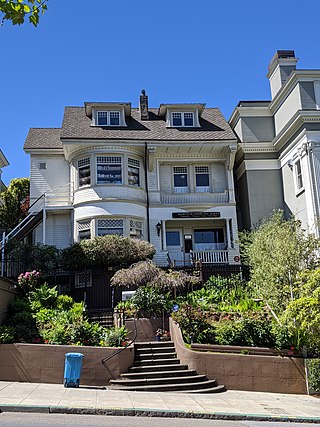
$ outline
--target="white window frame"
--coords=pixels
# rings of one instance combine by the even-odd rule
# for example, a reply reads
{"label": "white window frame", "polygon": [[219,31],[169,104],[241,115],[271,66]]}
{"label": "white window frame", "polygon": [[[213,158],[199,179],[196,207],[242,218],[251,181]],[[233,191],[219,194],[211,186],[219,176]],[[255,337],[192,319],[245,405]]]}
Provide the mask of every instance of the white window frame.
{"label": "white window frame", "polygon": [[[128,166],[127,164],[128,170],[128,185],[130,186],[141,187],[141,182],[140,165],[140,161],[129,157],[128,160]],[[129,168],[137,169],[138,171],[138,184],[130,183],[129,171]]]}
{"label": "white window frame", "polygon": [[[210,169],[209,165],[195,165],[194,168],[195,191],[198,193],[210,192]],[[208,186],[197,186],[197,175],[203,175],[206,174],[208,175]]]}
{"label": "white window frame", "polygon": [[[91,239],[92,235],[91,224],[91,219],[87,220],[83,220],[77,221],[77,229],[78,241],[84,240],[87,239]],[[89,231],[90,233],[90,237],[81,239],[80,237],[81,231]]]}
{"label": "white window frame", "polygon": [[[183,112],[177,111],[172,111],[171,114],[171,126],[174,127],[195,127],[195,116],[194,112],[190,111]],[[177,115],[179,114],[181,118],[181,125],[175,125],[174,122],[174,115],[178,114]],[[191,125],[185,124],[186,119],[185,115],[190,115],[192,116],[193,124]]]}
{"label": "white window frame", "polygon": [[[124,180],[123,179],[123,158],[120,156],[115,156],[108,155],[104,156],[97,156],[96,159],[96,165],[95,163],[96,171],[96,181],[97,185],[123,185]],[[121,173],[121,182],[109,182],[105,181],[103,182],[99,182],[98,173],[98,164],[101,165],[120,165]]]}
{"label": "white window frame", "polygon": [[[96,235],[99,236],[112,235],[116,235],[125,236],[125,220],[122,218],[99,218],[101,219],[97,219],[96,226]],[[114,229],[115,230],[119,229],[122,228],[122,234],[114,233],[99,234],[99,229],[106,229],[110,230]],[[109,225],[108,226],[104,226],[100,223],[109,223]]]}
{"label": "white window frame", "polygon": [[[299,157],[294,163],[294,180],[296,193],[297,195],[304,191],[304,185],[303,180],[302,167],[301,160]],[[299,167],[300,169],[300,174],[298,171]]]}
{"label": "white window frame", "polygon": [[143,239],[143,224],[142,220],[129,219],[129,237],[133,238],[142,239]]}
{"label": "white window frame", "polygon": [[[99,126],[121,126],[121,112],[117,110],[97,110],[96,113],[96,125]],[[99,115],[103,115],[102,114],[106,117],[106,124],[100,124],[99,121]],[[118,116],[118,124],[111,124],[111,119],[113,118],[115,118],[111,116],[115,114]]]}
{"label": "white window frame", "polygon": [[[189,180],[188,167],[186,166],[173,166],[172,171],[172,176],[173,192],[176,193],[188,193],[189,191]],[[176,187],[174,181],[175,174],[176,175],[182,175],[180,174],[185,174],[187,177],[187,186]],[[186,171],[184,173],[182,170],[182,169]]]}
{"label": "white window frame", "polygon": [[[77,163],[78,179],[78,186],[79,188],[86,187],[91,185],[91,166],[90,157],[86,157],[88,158],[79,159]],[[81,184],[80,181],[80,170],[84,168],[89,168],[89,183]]]}

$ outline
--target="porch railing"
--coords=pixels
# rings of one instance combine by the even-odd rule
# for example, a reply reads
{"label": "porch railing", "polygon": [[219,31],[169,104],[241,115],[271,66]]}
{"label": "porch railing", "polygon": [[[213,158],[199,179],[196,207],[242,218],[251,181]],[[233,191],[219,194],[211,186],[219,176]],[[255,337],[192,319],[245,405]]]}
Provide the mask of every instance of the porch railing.
{"label": "porch railing", "polygon": [[222,193],[211,193],[203,192],[189,193],[169,194],[161,193],[161,204],[179,204],[212,203],[229,203],[229,196],[228,191],[226,191]]}
{"label": "porch railing", "polygon": [[33,208],[29,212],[38,212],[45,208],[56,207],[60,207],[71,206],[73,203],[73,187],[71,183],[67,184],[51,190],[49,190],[42,195],[42,198],[39,198],[35,203],[34,201]]}
{"label": "porch railing", "polygon": [[220,263],[218,264],[228,263],[228,251],[226,250],[213,250],[211,251],[190,251],[191,258],[193,262],[197,262],[201,261],[204,264],[213,264]]}

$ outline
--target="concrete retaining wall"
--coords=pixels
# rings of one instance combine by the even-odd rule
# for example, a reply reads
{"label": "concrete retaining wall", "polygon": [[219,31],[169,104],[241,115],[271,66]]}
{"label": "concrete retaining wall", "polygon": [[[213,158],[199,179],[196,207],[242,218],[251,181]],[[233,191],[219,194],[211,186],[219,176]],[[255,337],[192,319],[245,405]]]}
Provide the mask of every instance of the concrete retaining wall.
{"label": "concrete retaining wall", "polygon": [[201,352],[188,349],[185,345],[179,326],[170,318],[170,330],[172,338],[174,342],[178,357],[183,364],[187,364],[190,369],[196,369],[199,374],[204,374],[210,379],[216,379],[219,384],[224,384],[227,389],[253,391],[282,393],[307,394],[304,364],[303,359],[277,356],[266,356],[234,354]]}
{"label": "concrete retaining wall", "polygon": [[14,300],[17,294],[17,292],[12,289],[11,289],[13,284],[14,283],[9,280],[4,278],[0,278],[0,324],[1,324],[5,321],[10,303]]}
{"label": "concrete retaining wall", "polygon": [[139,318],[141,319],[136,319],[135,324],[133,319],[129,319],[125,321],[125,327],[129,330],[128,339],[133,339],[135,332],[135,325],[136,323],[137,333],[136,342],[149,342],[155,340],[155,336],[157,329],[164,329],[168,330],[169,326],[168,319],[154,318],[153,319],[147,318]]}
{"label": "concrete retaining wall", "polygon": [[129,366],[133,365],[134,353],[133,348],[128,348],[112,358],[109,362],[102,364],[101,360],[116,352],[118,348],[68,346],[33,344],[0,344],[0,381],[9,381],[62,384],[64,371],[65,354],[69,352],[79,352],[84,355],[83,360],[81,378],[81,385],[98,386],[104,386],[108,385],[110,379],[119,377],[120,373],[127,371]]}

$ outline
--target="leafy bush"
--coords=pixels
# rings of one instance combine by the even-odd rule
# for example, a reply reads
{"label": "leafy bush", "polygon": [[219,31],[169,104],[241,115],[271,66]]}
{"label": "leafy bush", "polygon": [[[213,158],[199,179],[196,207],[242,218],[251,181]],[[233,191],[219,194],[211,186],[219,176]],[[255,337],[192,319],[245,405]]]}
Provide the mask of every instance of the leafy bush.
{"label": "leafy bush", "polygon": [[125,344],[126,337],[128,333],[128,330],[124,327],[126,326],[119,327],[121,328],[115,327],[105,329],[100,343],[102,346],[111,347],[117,347],[124,346]]}
{"label": "leafy bush", "polygon": [[165,312],[167,311],[170,305],[170,293],[163,293],[160,289],[150,286],[140,286],[137,290],[133,296],[130,300],[131,304],[135,307],[140,316],[159,317]]}
{"label": "leafy bush", "polygon": [[155,249],[151,244],[145,241],[114,235],[108,235],[101,237],[96,237],[91,240],[84,240],[74,244],[63,250],[62,256],[64,268],[68,270],[91,268],[94,267],[121,266],[125,267],[133,263],[153,257]]}
{"label": "leafy bush", "polygon": [[309,388],[310,388],[315,391],[320,393],[320,359],[309,359],[308,362],[308,376]]}
{"label": "leafy bush", "polygon": [[9,344],[15,342],[15,331],[13,327],[9,326],[0,325],[0,344]]}
{"label": "leafy bush", "polygon": [[42,308],[51,308],[55,307],[57,302],[58,294],[56,287],[50,288],[46,283],[41,286],[35,289],[29,293],[29,298],[31,309],[35,312]]}

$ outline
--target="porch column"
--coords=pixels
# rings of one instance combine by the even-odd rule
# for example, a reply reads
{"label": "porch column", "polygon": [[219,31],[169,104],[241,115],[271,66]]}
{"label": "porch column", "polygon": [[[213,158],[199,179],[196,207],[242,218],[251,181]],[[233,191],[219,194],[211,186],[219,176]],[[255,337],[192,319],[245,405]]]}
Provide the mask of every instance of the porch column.
{"label": "porch column", "polygon": [[43,223],[42,238],[42,244],[45,245],[46,243],[46,211],[44,207],[43,209],[43,221],[42,225]]}
{"label": "porch column", "polygon": [[234,184],[233,174],[232,170],[227,170],[227,177],[228,187],[229,199],[229,203],[235,203],[235,199]]}
{"label": "porch column", "polygon": [[225,221],[226,228],[227,242],[227,249],[230,249],[231,248],[230,235],[230,223],[229,218],[226,218]]}
{"label": "porch column", "polygon": [[166,244],[166,231],[165,220],[162,220],[162,250],[166,250],[167,249]]}

